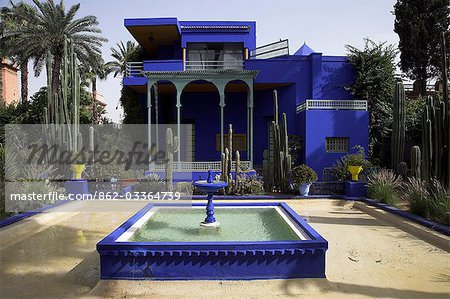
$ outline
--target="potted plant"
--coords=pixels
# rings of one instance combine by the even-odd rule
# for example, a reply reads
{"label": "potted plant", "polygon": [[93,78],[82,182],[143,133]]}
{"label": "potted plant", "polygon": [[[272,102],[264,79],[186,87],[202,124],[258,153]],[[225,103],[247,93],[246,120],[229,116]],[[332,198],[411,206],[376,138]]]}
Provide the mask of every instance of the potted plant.
{"label": "potted plant", "polygon": [[351,154],[347,155],[345,161],[347,166],[347,170],[351,173],[353,182],[354,181],[358,181],[358,176],[361,171],[362,171],[363,167],[363,166],[367,164],[367,160],[365,158],[365,153],[364,148],[358,145],[353,148],[356,150],[356,153]]}
{"label": "potted plant", "polygon": [[317,181],[317,174],[313,169],[308,166],[304,164],[292,168],[291,175],[292,182],[294,186],[298,186],[299,191],[301,196],[308,196],[311,184]]}

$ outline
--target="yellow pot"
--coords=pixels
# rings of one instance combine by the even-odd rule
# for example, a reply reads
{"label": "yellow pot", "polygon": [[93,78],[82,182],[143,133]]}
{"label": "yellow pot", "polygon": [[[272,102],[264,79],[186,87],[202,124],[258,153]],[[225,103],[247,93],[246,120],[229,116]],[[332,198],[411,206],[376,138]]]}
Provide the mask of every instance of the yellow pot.
{"label": "yellow pot", "polygon": [[74,179],[79,180],[81,179],[81,176],[82,172],[86,169],[85,164],[72,164],[70,168],[72,171],[74,175]]}
{"label": "yellow pot", "polygon": [[358,181],[358,176],[361,171],[362,171],[363,167],[361,166],[348,166],[348,170],[351,174],[352,176],[352,180],[354,181]]}

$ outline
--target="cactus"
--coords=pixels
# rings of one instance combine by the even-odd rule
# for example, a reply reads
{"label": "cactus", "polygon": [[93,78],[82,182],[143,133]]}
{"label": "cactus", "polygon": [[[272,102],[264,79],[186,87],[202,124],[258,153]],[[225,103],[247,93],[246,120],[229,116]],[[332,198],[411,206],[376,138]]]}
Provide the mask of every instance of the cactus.
{"label": "cactus", "polygon": [[165,183],[166,190],[171,193],[173,190],[173,157],[174,153],[178,152],[180,143],[179,142],[179,138],[177,137],[173,137],[172,129],[171,128],[167,128],[166,133],[166,154]]}
{"label": "cactus", "polygon": [[418,179],[421,179],[421,154],[420,147],[416,146],[413,146],[411,149],[411,172],[412,176]]}
{"label": "cactus", "polygon": [[241,170],[240,163],[240,155],[239,151],[236,150],[235,155],[236,162],[235,163],[235,180],[236,188],[239,189],[240,185],[240,174]]}
{"label": "cactus", "polygon": [[423,155],[423,168],[422,177],[426,180],[437,179],[446,186],[450,188],[450,114],[449,101],[441,101],[437,96],[433,97],[428,97],[422,116],[422,133]]}
{"label": "cactus", "polygon": [[405,177],[407,173],[407,163],[405,162],[400,162],[397,167],[397,174],[403,177]]}
{"label": "cactus", "polygon": [[232,169],[232,164],[233,156],[232,158],[233,148],[233,133],[232,124],[229,124],[228,142],[229,157],[227,158],[229,159],[228,164],[228,173],[231,173]]}
{"label": "cactus", "polygon": [[221,172],[220,179],[228,184],[228,186],[225,190],[225,193],[229,193],[233,189],[239,192],[240,184],[240,174],[242,170],[241,167],[240,153],[236,149],[235,154],[235,178],[233,181],[232,174],[232,162],[233,164],[232,153],[230,149],[232,146],[232,136],[233,132],[232,130],[232,126],[230,123],[229,127],[229,131],[228,138],[229,138],[228,145],[224,150],[221,156]]}
{"label": "cactus", "polygon": [[397,82],[395,87],[395,91],[393,101],[393,126],[391,144],[391,166],[393,170],[403,161],[403,157],[405,140],[405,93],[404,88],[402,82]]}
{"label": "cactus", "polygon": [[[269,148],[269,158],[273,156],[273,163],[268,161],[268,170],[266,175],[268,174],[270,178],[265,179],[267,191],[272,191],[272,189],[285,192],[290,188],[290,178],[292,159],[289,150],[288,144],[287,121],[286,113],[282,113],[282,121],[279,125],[278,100],[277,90],[273,90],[274,106],[274,120],[271,124],[271,131],[270,138],[273,145],[272,149]],[[273,177],[273,183],[271,183],[271,177]]]}
{"label": "cactus", "polygon": [[61,151],[71,151],[75,156],[82,147],[82,138],[79,131],[80,89],[80,74],[79,74],[76,54],[74,50],[74,43],[70,41],[70,49],[68,40],[65,38],[60,76],[61,78],[57,91],[52,89],[52,55],[47,51],[46,60],[47,82],[47,106],[43,110],[44,125],[45,134],[51,143],[60,145]]}
{"label": "cactus", "polygon": [[264,186],[264,190],[270,190],[271,186],[273,186],[273,181],[271,180],[272,178],[270,175],[270,168],[269,170],[270,165],[270,161],[269,150],[267,149],[263,151],[263,174]]}

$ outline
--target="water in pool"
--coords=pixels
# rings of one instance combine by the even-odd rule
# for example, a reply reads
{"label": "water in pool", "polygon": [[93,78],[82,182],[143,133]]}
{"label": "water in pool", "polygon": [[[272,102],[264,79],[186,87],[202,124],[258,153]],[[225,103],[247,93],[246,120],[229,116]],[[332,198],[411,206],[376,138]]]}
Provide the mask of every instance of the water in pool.
{"label": "water in pool", "polygon": [[224,242],[229,241],[266,241],[299,240],[300,238],[274,208],[236,208],[216,207],[215,214],[217,221],[220,221],[220,227],[216,228],[208,228],[200,227],[199,223],[205,218],[205,208],[166,208],[158,209],[145,224],[132,235],[129,241],[136,242],[209,242],[220,241]]}

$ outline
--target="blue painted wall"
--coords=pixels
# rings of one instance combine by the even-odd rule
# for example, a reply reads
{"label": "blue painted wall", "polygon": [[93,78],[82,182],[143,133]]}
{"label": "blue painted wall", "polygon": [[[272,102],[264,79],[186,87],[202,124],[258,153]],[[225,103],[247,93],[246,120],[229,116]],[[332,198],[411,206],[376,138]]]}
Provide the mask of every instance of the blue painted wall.
{"label": "blue painted wall", "polygon": [[211,32],[211,30],[204,32],[185,30],[182,29],[181,42],[181,47],[186,48],[188,43],[193,42],[239,42],[243,43],[244,47],[252,51],[256,46],[256,22],[224,21],[180,21],[180,26],[193,26],[191,25],[204,26],[234,25],[241,26],[249,26],[250,30],[247,32],[235,32],[231,30],[227,32]]}
{"label": "blue painted wall", "polygon": [[348,111],[342,110],[338,111],[328,110],[308,110],[301,115],[306,118],[305,123],[305,159],[305,163],[309,165],[318,173],[319,179],[322,179],[322,171],[324,167],[331,167],[336,160],[344,154],[340,153],[327,153],[325,146],[325,137],[350,137],[350,149],[356,145],[360,145],[367,149],[368,143],[368,111]]}
{"label": "blue painted wall", "polygon": [[[367,148],[368,138],[368,112],[364,111],[309,110],[296,114],[296,106],[310,99],[352,100],[352,96],[345,88],[353,82],[354,72],[346,57],[338,56],[328,56],[321,53],[312,53],[306,56],[293,55],[270,59],[253,59],[244,61],[245,69],[260,71],[254,82],[259,88],[254,94],[254,164],[262,164],[262,155],[268,144],[268,123],[273,120],[273,106],[272,87],[266,90],[261,84],[278,84],[279,112],[287,114],[288,132],[302,137],[304,148],[299,157],[299,162],[303,162],[314,168],[322,178],[322,168],[331,166],[342,154],[330,154],[325,152],[325,137],[350,137],[350,146],[359,145]],[[157,70],[161,71],[182,70],[181,60],[173,60],[170,55],[176,58],[180,55],[180,50],[190,42],[241,42],[250,50],[256,48],[256,22],[214,22],[210,21],[194,22],[176,21],[180,28],[181,40],[173,45],[164,46],[160,50],[160,59],[169,58],[168,60],[152,61],[145,61],[144,66],[145,70]],[[195,123],[196,133],[196,161],[220,160],[220,154],[216,149],[216,136],[220,131],[220,119],[219,98],[217,93],[182,93],[182,118],[184,123]],[[232,122],[235,133],[247,134],[246,93],[226,93],[224,132],[228,132],[228,124]],[[181,28],[190,25],[243,25],[250,26],[250,32],[215,31],[211,29],[202,31]],[[124,78],[123,83],[128,86],[145,85],[145,78]],[[172,122],[176,119],[174,106],[168,119],[160,117],[160,121]],[[142,96],[142,103],[145,110],[145,95]],[[161,19],[165,22],[175,22],[171,19]],[[242,159],[246,159],[246,153],[241,153]]]}

